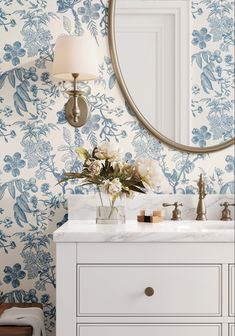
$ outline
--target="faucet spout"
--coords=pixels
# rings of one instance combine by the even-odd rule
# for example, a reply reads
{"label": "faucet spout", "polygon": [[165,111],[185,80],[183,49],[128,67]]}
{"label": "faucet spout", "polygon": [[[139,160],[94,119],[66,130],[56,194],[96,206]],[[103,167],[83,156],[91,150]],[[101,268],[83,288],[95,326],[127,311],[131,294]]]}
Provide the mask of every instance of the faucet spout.
{"label": "faucet spout", "polygon": [[206,213],[206,207],[205,202],[204,200],[207,194],[205,191],[205,183],[202,174],[200,174],[200,176],[197,186],[198,184],[199,195],[199,199],[197,209],[197,215],[196,220],[207,220]]}

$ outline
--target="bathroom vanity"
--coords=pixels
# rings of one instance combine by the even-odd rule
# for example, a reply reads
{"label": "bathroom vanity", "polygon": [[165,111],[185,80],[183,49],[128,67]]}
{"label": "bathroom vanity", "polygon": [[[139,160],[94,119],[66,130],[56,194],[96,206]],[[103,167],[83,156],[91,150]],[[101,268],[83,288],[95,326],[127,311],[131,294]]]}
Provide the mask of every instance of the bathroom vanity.
{"label": "bathroom vanity", "polygon": [[57,265],[57,327],[56,336],[157,336],[235,336],[235,295],[234,222],[209,221],[205,222],[191,221],[165,221],[157,224],[139,223],[129,220],[125,225],[97,225],[91,220],[70,220],[54,233],[54,239],[56,243]]}

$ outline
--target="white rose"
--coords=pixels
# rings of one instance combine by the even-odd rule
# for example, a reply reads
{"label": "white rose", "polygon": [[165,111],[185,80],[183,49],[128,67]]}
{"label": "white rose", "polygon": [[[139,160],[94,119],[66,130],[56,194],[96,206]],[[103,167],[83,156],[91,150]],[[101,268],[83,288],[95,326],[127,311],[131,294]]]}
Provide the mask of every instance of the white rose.
{"label": "white rose", "polygon": [[160,171],[159,167],[157,165],[156,161],[150,159],[144,158],[146,159],[141,159],[137,160],[135,165],[137,174],[141,177],[142,180],[145,187],[146,188],[151,190],[155,190],[157,186],[161,185],[161,180],[162,174]]}
{"label": "white rose", "polygon": [[96,161],[92,161],[87,164],[89,164],[88,169],[91,173],[95,175],[99,175],[102,165],[101,164],[98,160],[94,160]]}
{"label": "white rose", "polygon": [[111,162],[120,160],[120,151],[117,144],[115,143],[108,142],[106,143],[101,145],[96,148],[95,153],[95,157],[102,160],[107,160]]}
{"label": "white rose", "polygon": [[113,181],[107,180],[105,181],[103,186],[105,191],[110,194],[113,195],[114,195],[121,192],[122,188],[122,185],[119,179],[120,178],[116,178],[112,180]]}

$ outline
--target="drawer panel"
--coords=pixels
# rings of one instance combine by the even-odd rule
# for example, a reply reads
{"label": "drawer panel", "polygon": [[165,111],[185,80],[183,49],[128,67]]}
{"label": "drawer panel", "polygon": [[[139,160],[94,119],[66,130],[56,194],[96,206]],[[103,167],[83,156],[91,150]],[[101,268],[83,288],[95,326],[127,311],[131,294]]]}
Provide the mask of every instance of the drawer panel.
{"label": "drawer panel", "polygon": [[142,243],[135,242],[129,243],[120,243],[116,241],[114,243],[81,243],[77,244],[77,264],[159,264],[210,264],[234,264],[235,247],[234,243],[194,243],[190,242],[178,243],[161,243],[163,242],[156,243],[152,242]]}
{"label": "drawer panel", "polygon": [[134,336],[157,336],[155,335],[164,336],[221,336],[221,325],[205,325],[174,324],[170,325],[170,324],[165,325],[163,324],[153,325],[77,325],[77,336]]}
{"label": "drawer panel", "polygon": [[235,265],[229,265],[229,315],[231,316],[235,316]]}
{"label": "drawer panel", "polygon": [[235,336],[235,324],[230,324],[229,327],[229,336]]}
{"label": "drawer panel", "polygon": [[[78,315],[108,316],[111,315],[121,316],[125,315],[184,316],[219,316],[221,312],[221,269],[220,265],[183,265],[123,266],[112,265],[108,266],[99,265],[101,266],[78,266],[77,279],[77,311]],[[149,287],[153,288],[154,293],[145,293],[145,289]]]}

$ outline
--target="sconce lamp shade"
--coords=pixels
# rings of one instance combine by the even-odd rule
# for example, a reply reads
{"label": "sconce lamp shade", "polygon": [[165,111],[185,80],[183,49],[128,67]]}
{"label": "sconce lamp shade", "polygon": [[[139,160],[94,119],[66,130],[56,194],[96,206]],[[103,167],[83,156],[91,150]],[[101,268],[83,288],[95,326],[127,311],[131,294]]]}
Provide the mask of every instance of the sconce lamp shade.
{"label": "sconce lamp shade", "polygon": [[78,74],[77,81],[86,81],[95,79],[98,75],[98,71],[97,50],[96,45],[94,39],[86,36],[81,37],[79,36],[62,36],[57,39],[55,49],[53,67],[53,76],[59,79],[72,81],[73,79],[72,73]]}

